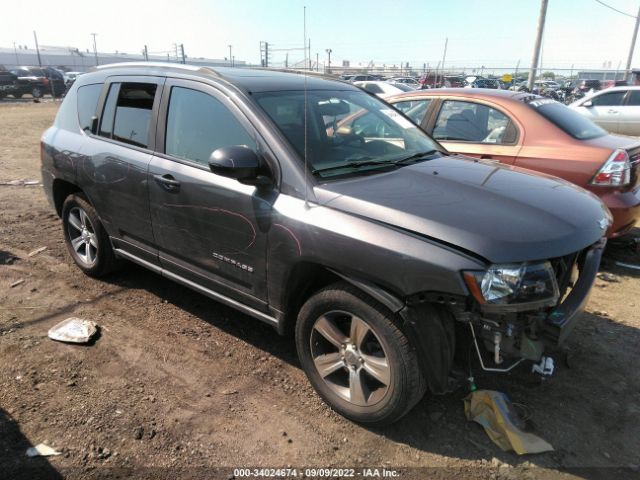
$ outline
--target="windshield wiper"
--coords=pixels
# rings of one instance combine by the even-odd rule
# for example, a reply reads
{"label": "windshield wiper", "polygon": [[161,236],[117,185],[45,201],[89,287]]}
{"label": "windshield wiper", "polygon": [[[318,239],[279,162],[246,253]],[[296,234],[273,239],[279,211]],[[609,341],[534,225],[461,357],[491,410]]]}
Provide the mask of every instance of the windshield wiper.
{"label": "windshield wiper", "polygon": [[365,160],[360,161],[352,162],[340,165],[322,168],[312,170],[312,174],[315,174],[330,171],[338,170],[347,168],[353,168],[357,169],[362,167],[371,166],[383,166],[388,168],[391,167],[393,168],[398,166],[397,162],[388,160],[381,161]]}
{"label": "windshield wiper", "polygon": [[423,152],[419,152],[406,157],[400,159],[393,162],[397,165],[405,165],[419,160],[434,154],[442,151],[434,149],[427,151]]}

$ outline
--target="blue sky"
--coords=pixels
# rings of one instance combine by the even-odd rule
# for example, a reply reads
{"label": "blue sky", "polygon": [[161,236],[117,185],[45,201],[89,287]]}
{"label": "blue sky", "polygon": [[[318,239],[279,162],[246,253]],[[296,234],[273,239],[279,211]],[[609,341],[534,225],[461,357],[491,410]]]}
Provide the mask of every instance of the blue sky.
{"label": "blue sky", "polygon": [[[90,32],[96,32],[99,51],[138,53],[146,43],[152,52],[171,51],[173,43],[184,43],[187,55],[223,58],[229,55],[228,43],[233,45],[233,56],[254,63],[259,62],[259,41],[268,40],[274,49],[301,47],[303,42],[303,6],[307,6],[307,32],[311,42],[311,57],[319,56],[320,63],[326,61],[325,49],[332,48],[332,63],[350,60],[352,67],[370,62],[389,65],[407,62],[416,67],[428,62],[432,67],[442,59],[445,38],[449,37],[446,65],[500,67],[515,66],[519,59],[521,68],[530,64],[540,0],[410,0],[270,0],[190,0],[172,1],[125,0],[93,1],[65,0],[63,8],[49,0],[30,0],[28,8],[16,1],[4,3],[2,17],[6,20],[0,30],[0,47],[12,47],[14,42],[33,46],[33,29],[37,30],[40,43],[44,45],[69,45],[82,49],[91,48]],[[608,61],[614,70],[620,62],[624,68],[635,20],[604,8],[594,0],[549,0],[543,55],[543,66],[559,68],[582,67],[600,68]],[[603,0],[609,4],[634,16],[637,12],[640,0]],[[272,62],[284,62],[285,52],[273,52]],[[302,52],[290,51],[290,64],[302,58]],[[640,66],[640,54],[636,54],[633,65]]]}

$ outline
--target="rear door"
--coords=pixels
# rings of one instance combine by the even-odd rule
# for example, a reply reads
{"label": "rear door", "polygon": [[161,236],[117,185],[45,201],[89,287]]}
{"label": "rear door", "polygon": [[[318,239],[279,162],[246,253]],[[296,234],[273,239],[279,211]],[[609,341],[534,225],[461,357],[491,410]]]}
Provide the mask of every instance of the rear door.
{"label": "rear door", "polygon": [[621,134],[635,136],[640,136],[640,90],[629,90],[624,105],[620,107],[619,124],[619,133]]}
{"label": "rear door", "polygon": [[228,97],[213,87],[196,81],[169,79],[165,86],[158,131],[159,143],[149,169],[148,178],[154,236],[157,240],[160,260],[164,269],[180,277],[260,310],[266,310],[266,259],[267,229],[273,193],[263,193],[256,188],[212,173],[208,165],[210,154],[222,146],[245,145],[257,151],[259,142],[257,133],[239,109]]}
{"label": "rear door", "polygon": [[479,158],[494,159],[503,163],[514,164],[521,147],[519,129],[515,122],[508,113],[495,105],[468,100],[449,99],[442,101],[431,131],[426,130],[447,149],[452,152]]}
{"label": "rear door", "polygon": [[164,79],[160,77],[140,76],[117,76],[108,79],[102,93],[102,108],[97,131],[84,145],[78,163],[78,176],[85,191],[98,212],[107,231],[113,239],[114,247],[125,251],[154,264],[158,264],[157,253],[150,219],[147,177],[148,169],[154,147],[156,118]]}

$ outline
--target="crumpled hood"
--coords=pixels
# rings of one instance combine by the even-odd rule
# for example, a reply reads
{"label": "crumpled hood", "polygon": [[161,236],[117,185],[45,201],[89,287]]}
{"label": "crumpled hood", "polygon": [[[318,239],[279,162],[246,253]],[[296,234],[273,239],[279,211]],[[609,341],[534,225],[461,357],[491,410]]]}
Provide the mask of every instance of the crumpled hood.
{"label": "crumpled hood", "polygon": [[419,234],[473,253],[495,263],[514,262],[548,259],[570,254],[591,245],[604,235],[607,225],[602,229],[602,220],[610,221],[610,213],[604,204],[594,195],[566,181],[501,164],[454,155],[426,161],[387,172],[334,181],[315,187],[314,191],[319,202],[324,206],[367,218]]}

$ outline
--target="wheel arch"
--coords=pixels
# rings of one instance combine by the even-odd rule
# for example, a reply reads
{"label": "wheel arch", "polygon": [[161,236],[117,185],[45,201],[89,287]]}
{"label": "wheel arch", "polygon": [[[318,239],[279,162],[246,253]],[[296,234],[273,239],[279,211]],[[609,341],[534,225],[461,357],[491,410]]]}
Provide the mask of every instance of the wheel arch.
{"label": "wheel arch", "polygon": [[350,275],[341,272],[337,270],[318,263],[304,261],[296,264],[289,273],[282,296],[282,306],[284,310],[283,318],[279,323],[278,331],[282,334],[287,334],[292,332],[296,322],[298,313],[303,304],[316,292],[333,283],[344,280],[383,305],[394,313],[398,313],[405,306],[405,302],[398,296],[372,282]]}
{"label": "wheel arch", "polygon": [[66,198],[70,195],[78,192],[82,192],[82,189],[76,185],[70,182],[60,179],[55,178],[53,181],[52,187],[54,206],[57,214],[60,218],[62,214],[62,207]]}

